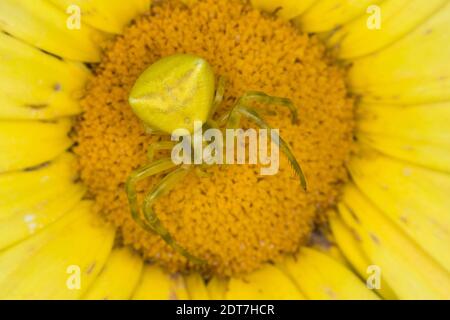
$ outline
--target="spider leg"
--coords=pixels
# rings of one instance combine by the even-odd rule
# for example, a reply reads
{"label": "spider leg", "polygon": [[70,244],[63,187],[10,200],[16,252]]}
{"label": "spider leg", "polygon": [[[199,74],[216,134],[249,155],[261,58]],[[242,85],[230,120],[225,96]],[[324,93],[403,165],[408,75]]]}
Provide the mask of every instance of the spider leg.
{"label": "spider leg", "polygon": [[285,154],[294,171],[299,178],[301,183],[302,188],[306,191],[307,189],[307,184],[305,176],[302,170],[295,157],[290,149],[288,144],[276,133],[272,130],[270,130],[271,128],[259,115],[256,111],[242,104],[241,98],[233,108],[229,114],[226,126],[228,128],[236,128],[238,127],[242,117],[243,116],[253,121],[259,128],[263,129],[267,129],[271,134],[272,141],[278,141],[278,145],[283,153]]}
{"label": "spider leg", "polygon": [[172,141],[161,141],[159,142],[155,142],[149,145],[147,152],[147,158],[149,159],[150,163],[153,162],[154,158],[155,151],[162,150],[171,150],[176,144],[176,142]]}
{"label": "spider leg", "polygon": [[165,176],[153,189],[153,190],[146,195],[143,204],[143,208],[144,216],[151,229],[157,234],[169,245],[179,253],[195,263],[204,263],[204,261],[192,255],[184,248],[176,242],[157,216],[153,209],[153,205],[157,199],[168,193],[175,185],[187,175],[189,171],[189,167],[180,167]]}
{"label": "spider leg", "polygon": [[136,183],[153,175],[175,168],[176,166],[170,158],[159,160],[144,166],[138,169],[131,174],[126,183],[126,190],[129,202],[131,213],[133,218],[140,227],[147,231],[155,233],[159,235],[170,245],[177,251],[185,256],[189,259],[195,262],[202,262],[199,259],[194,257],[183,248],[175,242],[171,236],[163,226],[158,218],[154,213],[152,209],[152,203],[158,198],[168,191],[180,180],[187,174],[188,169],[184,168],[178,168],[167,175],[154,187],[153,191],[146,196],[143,206],[144,210],[144,220],[140,214],[137,200]]}
{"label": "spider leg", "polygon": [[241,104],[246,105],[249,103],[256,102],[263,103],[269,105],[274,105],[272,104],[283,106],[288,108],[291,114],[291,118],[292,124],[296,124],[298,121],[298,114],[297,109],[290,99],[279,97],[272,96],[268,95],[263,92],[255,91],[249,91],[244,94],[240,99]]}
{"label": "spider leg", "polygon": [[212,108],[210,112],[210,117],[211,119],[217,109],[220,105],[222,103],[225,91],[225,86],[226,82],[224,77],[220,76],[218,79],[218,82],[215,96]]}
{"label": "spider leg", "polygon": [[168,170],[172,169],[176,166],[169,157],[166,159],[162,159],[148,164],[142,167],[131,173],[126,182],[125,187],[128,199],[131,212],[133,218],[139,226],[148,231],[153,232],[153,231],[148,225],[141,217],[139,210],[137,198],[136,184],[140,181],[149,177]]}
{"label": "spider leg", "polygon": [[[248,105],[253,102],[262,103],[268,105],[277,105],[284,106],[288,108],[291,114],[291,118],[292,124],[298,123],[298,114],[297,109],[290,99],[285,98],[270,96],[262,92],[256,91],[248,91],[238,100],[237,105]],[[219,126],[224,126],[227,122],[230,114],[226,114],[222,116],[217,120]],[[269,110],[268,113],[272,115],[277,113]]]}

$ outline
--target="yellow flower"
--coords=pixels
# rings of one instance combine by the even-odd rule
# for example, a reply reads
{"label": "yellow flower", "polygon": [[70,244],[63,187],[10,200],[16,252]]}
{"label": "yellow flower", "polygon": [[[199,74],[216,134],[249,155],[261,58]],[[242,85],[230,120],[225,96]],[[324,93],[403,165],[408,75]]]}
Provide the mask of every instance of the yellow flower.
{"label": "yellow flower", "polygon": [[136,250],[116,244],[118,231],[94,211],[85,186],[79,181],[71,136],[75,117],[81,112],[80,100],[84,97],[86,84],[92,75],[92,66],[103,58],[101,43],[120,34],[131,21],[149,10],[150,0],[129,0],[125,2],[102,0],[1,0],[0,8],[0,299],[357,299],[450,299],[450,177],[450,67],[448,60],[450,49],[450,4],[445,0],[341,0],[338,7],[335,0],[251,0],[253,6],[290,21],[302,31],[317,35],[347,69],[347,86],[356,98],[356,150],[346,165],[351,180],[345,186],[335,210],[331,208],[326,217],[329,230],[323,230],[320,240],[301,248],[295,257],[289,255],[242,276],[204,278],[198,273],[172,274],[163,268],[147,261]]}

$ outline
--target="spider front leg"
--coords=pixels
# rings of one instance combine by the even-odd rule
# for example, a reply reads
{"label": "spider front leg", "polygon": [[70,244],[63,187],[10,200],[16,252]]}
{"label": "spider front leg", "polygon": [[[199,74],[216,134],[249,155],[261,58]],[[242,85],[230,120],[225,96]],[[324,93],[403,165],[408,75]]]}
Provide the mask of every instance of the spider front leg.
{"label": "spider front leg", "polygon": [[271,134],[272,141],[278,141],[278,146],[281,150],[286,156],[292,167],[297,176],[299,177],[302,188],[306,191],[307,189],[307,184],[305,176],[302,170],[295,157],[290,149],[288,144],[276,133],[272,130],[270,126],[262,119],[256,111],[248,107],[242,103],[242,97],[233,108],[230,112],[226,124],[226,128],[238,128],[242,116],[246,117],[254,122],[259,128],[268,130]]}
{"label": "spider front leg", "polygon": [[225,87],[226,81],[224,77],[220,76],[218,79],[218,83],[217,85],[216,92],[214,100],[210,113],[210,119],[213,117],[217,109],[220,105],[222,103],[225,91]]}
{"label": "spider front leg", "polygon": [[283,106],[288,108],[291,114],[291,118],[292,124],[297,124],[298,120],[298,114],[297,109],[290,99],[286,98],[272,96],[268,95],[263,92],[255,91],[249,91],[243,95],[240,99],[240,105],[248,105],[248,103],[256,102],[261,103],[268,105],[276,105]]}
{"label": "spider front leg", "polygon": [[[286,98],[272,96],[268,95],[263,92],[255,91],[250,91],[245,93],[242,97],[239,98],[236,105],[247,106],[252,103],[256,102],[257,103],[261,103],[267,105],[276,105],[283,106],[288,108],[291,114],[291,120],[292,124],[298,124],[298,114],[297,109],[290,99]],[[219,125],[223,126],[225,124],[229,121],[229,114],[226,114],[218,120]]]}
{"label": "spider front leg", "polygon": [[170,158],[159,160],[144,166],[133,172],[128,179],[125,185],[132,216],[136,223],[145,230],[151,232],[158,234],[161,238],[178,252],[194,262],[202,262],[201,260],[193,256],[177,243],[162,224],[152,209],[153,202],[166,193],[179,181],[187,174],[188,169],[181,167],[173,171],[164,177],[145,198],[143,205],[143,219],[140,214],[137,198],[136,184],[140,181],[154,175],[173,169],[177,167]]}

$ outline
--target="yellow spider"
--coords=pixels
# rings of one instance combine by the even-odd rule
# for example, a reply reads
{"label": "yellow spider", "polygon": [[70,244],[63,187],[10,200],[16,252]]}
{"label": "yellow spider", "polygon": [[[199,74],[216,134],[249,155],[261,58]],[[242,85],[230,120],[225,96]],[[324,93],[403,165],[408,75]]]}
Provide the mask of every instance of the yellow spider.
{"label": "yellow spider", "polygon": [[[215,90],[215,77],[212,69],[208,62],[197,56],[186,54],[177,54],[159,60],[144,71],[136,82],[130,93],[129,102],[133,111],[147,127],[160,134],[170,135],[177,130],[183,129],[191,134],[194,132],[194,121],[200,121],[204,128],[238,128],[242,116],[246,117],[254,122],[260,128],[269,130],[270,128],[266,123],[250,105],[254,102],[282,105],[290,109],[293,124],[297,122],[297,112],[295,107],[289,99],[269,96],[261,92],[248,92],[238,99],[230,112],[215,121],[212,117],[222,101],[225,87],[223,78],[219,77],[217,90]],[[174,146],[174,142],[158,142],[149,146],[148,152],[149,164],[145,165],[132,173],[126,183],[126,190],[133,219],[144,229],[157,234],[178,252],[195,262],[203,262],[198,258],[193,256],[177,243],[161,222],[153,210],[153,204],[160,197],[169,192],[174,185],[186,176],[192,168],[205,165],[178,165],[170,158],[153,161],[153,155],[156,150],[171,150]],[[142,206],[142,217],[139,208],[137,198],[136,183],[141,180],[172,169],[145,197]],[[302,187],[306,191],[306,181],[301,168],[285,141],[271,130],[271,137],[273,141],[277,141],[281,150],[286,156],[300,180]]]}

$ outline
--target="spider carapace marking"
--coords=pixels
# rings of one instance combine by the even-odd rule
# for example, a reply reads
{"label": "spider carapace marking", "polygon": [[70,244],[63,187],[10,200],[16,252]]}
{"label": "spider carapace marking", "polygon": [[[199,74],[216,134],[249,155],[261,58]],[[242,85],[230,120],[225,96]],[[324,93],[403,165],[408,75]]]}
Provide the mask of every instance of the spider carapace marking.
{"label": "spider carapace marking", "polygon": [[[197,56],[186,54],[177,54],[159,60],[144,71],[136,82],[130,93],[129,102],[134,112],[148,128],[170,135],[176,130],[183,129],[191,134],[194,130],[194,122],[200,121],[210,127],[221,128],[237,128],[242,117],[247,118],[263,129],[270,129],[269,125],[263,120],[252,106],[254,102],[261,104],[286,106],[290,111],[293,124],[297,124],[297,109],[289,99],[270,96],[264,93],[251,91],[246,93],[238,99],[229,113],[218,119],[212,119],[216,109],[222,101],[224,90],[224,80],[220,76],[216,90],[214,73],[208,62]],[[132,172],[126,183],[126,190],[133,218],[144,229],[157,234],[178,252],[185,256],[193,262],[202,263],[201,259],[192,255],[183,247],[179,245],[163,225],[153,210],[153,205],[158,198],[167,193],[193,169],[206,165],[175,165],[171,158],[167,158],[154,161],[153,156],[155,150],[171,150],[175,144],[171,142],[160,142],[149,145],[148,154],[149,160],[148,164]],[[136,183],[158,173],[168,172],[153,188],[145,197],[143,202],[140,206],[137,200]],[[305,177],[301,168],[286,142],[282,138],[277,136],[280,149],[286,156],[296,174],[299,178],[302,188],[306,191],[307,186]]]}

